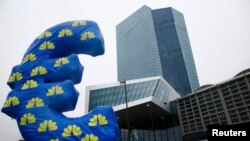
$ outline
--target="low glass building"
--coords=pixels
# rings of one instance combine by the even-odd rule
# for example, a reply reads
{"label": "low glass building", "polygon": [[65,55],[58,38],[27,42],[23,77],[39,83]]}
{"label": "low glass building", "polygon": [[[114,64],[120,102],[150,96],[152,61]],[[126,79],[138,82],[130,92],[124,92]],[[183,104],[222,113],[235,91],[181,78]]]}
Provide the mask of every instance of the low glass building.
{"label": "low glass building", "polygon": [[108,84],[92,86],[88,86],[86,89],[86,111],[90,111],[94,108],[98,106],[112,106],[116,113],[119,121],[120,127],[122,130],[122,139],[120,140],[127,141],[129,137],[131,141],[171,141],[169,140],[177,141],[182,140],[182,138],[174,103],[169,102],[181,97],[162,77],[158,76],[159,77],[154,77],[125,81]]}

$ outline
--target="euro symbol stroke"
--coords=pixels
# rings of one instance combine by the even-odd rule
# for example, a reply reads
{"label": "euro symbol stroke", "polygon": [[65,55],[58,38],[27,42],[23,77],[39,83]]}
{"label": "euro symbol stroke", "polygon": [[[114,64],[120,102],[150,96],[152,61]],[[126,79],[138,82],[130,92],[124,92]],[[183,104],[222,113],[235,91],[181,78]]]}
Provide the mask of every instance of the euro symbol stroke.
{"label": "euro symbol stroke", "polygon": [[79,21],[70,21],[62,23],[50,28],[37,37],[30,46],[24,56],[20,65],[14,67],[8,81],[8,84],[12,90],[8,95],[6,101],[3,106],[2,112],[17,120],[19,129],[25,141],[114,141],[119,140],[120,132],[115,114],[111,107],[98,107],[88,114],[78,118],[67,118],[61,113],[64,112],[74,110],[79,94],[74,87],[74,84],[81,83],[83,68],[76,54],[87,54],[93,56],[93,57],[104,54],[104,40],[98,26],[95,22],[81,20]]}

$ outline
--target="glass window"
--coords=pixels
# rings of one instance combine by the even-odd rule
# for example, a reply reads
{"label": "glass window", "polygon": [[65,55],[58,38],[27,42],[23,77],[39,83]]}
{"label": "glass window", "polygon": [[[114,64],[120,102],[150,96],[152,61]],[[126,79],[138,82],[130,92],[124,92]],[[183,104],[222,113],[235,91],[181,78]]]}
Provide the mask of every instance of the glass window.
{"label": "glass window", "polygon": [[240,88],[241,87],[246,86],[246,82],[241,82],[243,83],[239,83]]}
{"label": "glass window", "polygon": [[226,101],[232,100],[232,97],[229,97],[225,98],[225,102]]}
{"label": "glass window", "polygon": [[244,117],[241,117],[242,122],[243,121],[245,121],[249,120],[249,117],[248,116]]}
{"label": "glass window", "polygon": [[233,102],[231,101],[226,101],[226,104],[229,105],[233,104]]}
{"label": "glass window", "polygon": [[209,102],[211,103],[207,103],[207,105],[208,107],[213,105],[213,102]]}
{"label": "glass window", "polygon": [[247,105],[250,104],[250,100],[246,101],[245,102]]}
{"label": "glass window", "polygon": [[212,95],[208,94],[204,96],[207,98],[205,99],[208,99],[212,97],[210,96]]}
{"label": "glass window", "polygon": [[200,104],[204,104],[205,102],[205,100],[203,100],[199,101]]}
{"label": "glass window", "polygon": [[214,96],[214,99],[219,99],[219,96]]}
{"label": "glass window", "polygon": [[223,93],[224,96],[227,96],[231,93],[228,92]]}
{"label": "glass window", "polygon": [[248,90],[248,87],[246,85],[245,87],[241,87],[240,90],[243,91]]}
{"label": "glass window", "polygon": [[201,109],[202,112],[206,112],[207,110],[207,108],[205,108]]}
{"label": "glass window", "polygon": [[203,104],[203,105],[200,106],[200,108],[205,108],[207,106]]}
{"label": "glass window", "polygon": [[222,121],[226,121],[226,118],[225,117],[221,117],[220,120]]}
{"label": "glass window", "polygon": [[204,96],[200,94],[199,97],[198,95],[199,100],[203,100],[204,98]]}
{"label": "glass window", "polygon": [[187,107],[185,108],[190,108],[192,106],[189,104],[185,106]]}
{"label": "glass window", "polygon": [[208,115],[208,112],[204,112],[202,113],[203,115],[204,116]]}
{"label": "glass window", "polygon": [[210,121],[205,121],[205,123],[204,121],[205,125],[210,125]]}
{"label": "glass window", "polygon": [[211,106],[207,108],[209,108],[209,110],[211,110],[215,109],[215,106]]}
{"label": "glass window", "polygon": [[223,108],[218,108],[217,111],[219,112],[223,111]]}
{"label": "glass window", "polygon": [[231,110],[230,109],[229,114],[233,114],[237,111],[235,110]]}
{"label": "glass window", "polygon": [[142,90],[143,88],[138,85],[137,84],[134,88],[136,89],[132,91],[136,94],[134,95],[136,95],[135,100],[138,99],[140,99],[145,98],[145,94]]}
{"label": "glass window", "polygon": [[238,80],[238,83],[244,83],[245,82],[244,78],[242,78]]}
{"label": "glass window", "polygon": [[189,120],[192,120],[194,117],[195,116],[189,116]]}
{"label": "glass window", "polygon": [[225,88],[221,90],[222,92],[223,93],[228,92],[228,88]]}
{"label": "glass window", "polygon": [[197,131],[196,130],[196,128],[191,128],[191,132]]}
{"label": "glass window", "polygon": [[119,105],[123,103],[125,103],[125,94],[126,93],[123,92],[119,93],[119,95],[117,101],[117,105]]}
{"label": "glass window", "polygon": [[239,107],[238,112],[242,112],[246,111],[246,108],[244,107],[241,108],[240,109]]}
{"label": "glass window", "polygon": [[242,102],[241,103],[237,103],[236,106],[239,107],[244,105]]}
{"label": "glass window", "polygon": [[250,95],[246,96],[243,98],[246,100],[250,100]]}
{"label": "glass window", "polygon": [[216,108],[221,108],[222,106],[221,102],[220,104],[219,102],[217,105],[216,103]]}
{"label": "glass window", "polygon": [[217,100],[214,102],[216,105],[221,104],[221,101],[219,100]]}
{"label": "glass window", "polygon": [[214,114],[216,111],[215,110],[211,110],[210,113],[210,114]]}
{"label": "glass window", "polygon": [[193,112],[196,114],[199,114],[199,111],[198,110]]}
{"label": "glass window", "polygon": [[222,85],[221,88],[223,89],[228,87],[226,83],[225,85]]}
{"label": "glass window", "polygon": [[234,94],[240,91],[237,89],[235,90],[234,90],[230,93]]}
{"label": "glass window", "polygon": [[217,115],[212,115],[211,117],[212,119],[217,118]]}
{"label": "glass window", "polygon": [[179,105],[182,106],[184,106],[184,104],[179,101]]}
{"label": "glass window", "polygon": [[187,118],[186,117],[182,117],[182,118],[183,121],[187,121]]}
{"label": "glass window", "polygon": [[228,105],[227,108],[230,109],[234,108],[234,105]]}
{"label": "glass window", "polygon": [[239,119],[237,117],[236,119],[232,119],[232,123],[240,122],[239,121]]}
{"label": "glass window", "polygon": [[237,88],[236,84],[235,86],[230,86],[230,89],[231,91],[237,89]]}
{"label": "glass window", "polygon": [[231,114],[230,117],[233,118],[237,118],[238,117],[237,114]]}
{"label": "glass window", "polygon": [[238,114],[241,116],[247,116],[248,115],[247,112],[243,112]]}
{"label": "glass window", "polygon": [[212,98],[210,98],[206,99],[207,102],[211,102],[212,100]]}
{"label": "glass window", "polygon": [[213,119],[212,121],[213,123],[217,123],[218,121],[218,119]]}
{"label": "glass window", "polygon": [[184,131],[185,133],[189,133],[189,129],[185,129]]}
{"label": "glass window", "polygon": [[243,100],[240,98],[236,99],[235,98],[235,103],[241,102]]}
{"label": "glass window", "polygon": [[198,130],[203,130],[203,128],[204,127],[200,126],[199,125]]}
{"label": "glass window", "polygon": [[190,102],[187,98],[185,101],[186,106],[188,104],[190,104]]}
{"label": "glass window", "polygon": [[232,81],[234,82],[230,82],[229,85],[230,86],[236,86],[236,81]]}

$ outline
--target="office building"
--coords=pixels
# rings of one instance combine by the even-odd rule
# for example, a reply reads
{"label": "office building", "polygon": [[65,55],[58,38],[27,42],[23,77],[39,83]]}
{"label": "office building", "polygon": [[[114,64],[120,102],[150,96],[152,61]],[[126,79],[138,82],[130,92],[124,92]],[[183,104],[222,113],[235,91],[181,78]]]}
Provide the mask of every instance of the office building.
{"label": "office building", "polygon": [[190,93],[194,90],[199,87],[199,83],[195,65],[187,31],[183,14],[172,8],[165,8],[152,10],[148,6],[143,6],[138,10],[119,24],[118,24],[116,29],[117,37],[117,59],[118,81],[125,79],[129,80],[157,76],[162,76],[177,92],[183,96]]}
{"label": "office building", "polygon": [[206,85],[199,88],[194,92],[184,97],[175,100],[179,117],[179,121],[181,128],[182,135],[184,140],[191,140],[189,141],[197,140],[206,139],[206,135],[207,125],[216,124],[223,124],[227,125],[236,124],[243,124],[250,123],[250,68],[238,74],[233,78],[231,79],[215,85]]}
{"label": "office building", "polygon": [[179,124],[178,125],[177,111],[174,110],[170,102],[180,97],[180,96],[162,77],[158,76],[159,77],[154,77],[125,81],[122,83],[119,82],[108,84],[92,86],[88,86],[86,89],[86,110],[89,111],[98,106],[112,106],[118,118],[120,128],[122,129],[122,141],[128,141],[128,130],[131,141],[165,141],[174,140],[178,141],[182,140]]}

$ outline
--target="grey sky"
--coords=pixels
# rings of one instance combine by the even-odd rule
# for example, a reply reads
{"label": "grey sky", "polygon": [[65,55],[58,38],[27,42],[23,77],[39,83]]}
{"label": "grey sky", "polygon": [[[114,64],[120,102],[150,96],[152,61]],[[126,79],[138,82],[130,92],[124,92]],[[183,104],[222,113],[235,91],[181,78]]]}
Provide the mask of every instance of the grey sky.
{"label": "grey sky", "polygon": [[[87,0],[29,0],[0,0],[0,41],[1,45],[0,68],[0,88],[1,92],[0,107],[4,104],[5,99],[10,90],[6,83],[10,74],[12,67],[20,63],[23,55],[35,37],[48,28],[54,25],[65,21],[79,19],[96,21],[99,25],[103,33],[105,41],[106,49],[105,55],[95,58],[81,55],[81,63],[85,66],[85,70],[82,83],[77,85],[77,88],[82,95],[79,98],[77,106],[74,112],[67,113],[68,116],[79,116],[84,114],[84,101],[85,85],[99,84],[111,82],[115,82],[117,78],[116,71],[116,49],[115,26],[120,22],[145,4],[153,9],[167,7],[171,6],[183,13],[185,18],[199,79],[201,85],[211,83],[217,83],[233,77],[237,73],[245,69],[250,67],[250,0],[244,0],[177,0]],[[21,136],[17,128],[16,122],[0,112],[0,140],[17,141]]]}

